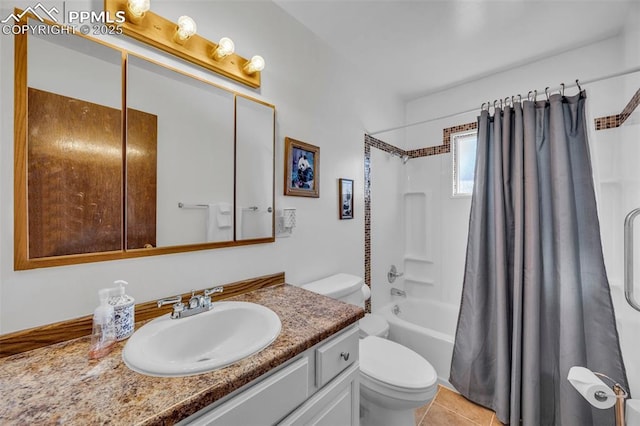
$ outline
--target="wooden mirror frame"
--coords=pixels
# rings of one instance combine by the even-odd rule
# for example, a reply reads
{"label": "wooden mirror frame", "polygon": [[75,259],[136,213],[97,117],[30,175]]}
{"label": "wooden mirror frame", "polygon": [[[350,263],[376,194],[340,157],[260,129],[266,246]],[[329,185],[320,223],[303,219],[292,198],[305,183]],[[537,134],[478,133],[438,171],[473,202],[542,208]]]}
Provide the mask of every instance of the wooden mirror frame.
{"label": "wooden mirror frame", "polygon": [[[59,266],[178,253],[210,249],[275,242],[275,214],[272,214],[272,232],[270,237],[241,240],[235,240],[219,242],[206,242],[193,244],[126,250],[126,203],[122,209],[122,240],[121,249],[113,251],[34,258],[29,258],[28,199],[27,181],[28,173],[28,125],[27,121],[28,109],[28,66],[27,62],[28,32],[14,35],[15,50],[14,63],[14,270],[23,270]],[[130,54],[150,61],[168,69],[215,86],[234,95],[234,111],[236,97],[242,97],[273,108],[273,123],[272,206],[275,206],[275,106],[197,77],[186,72],[149,59],[139,54],[114,46],[92,37],[80,34],[75,35],[103,45],[120,52],[122,59],[122,118],[123,162],[126,158],[126,109],[126,74],[127,58]],[[25,13],[17,25],[26,25],[29,18],[37,19],[32,13]],[[122,185],[124,195],[126,188],[126,167],[123,167]],[[234,195],[237,190],[237,182],[234,165]],[[44,20],[47,25],[62,27],[58,24]],[[234,133],[234,152],[236,143],[236,138]],[[23,12],[16,10],[16,15]]]}

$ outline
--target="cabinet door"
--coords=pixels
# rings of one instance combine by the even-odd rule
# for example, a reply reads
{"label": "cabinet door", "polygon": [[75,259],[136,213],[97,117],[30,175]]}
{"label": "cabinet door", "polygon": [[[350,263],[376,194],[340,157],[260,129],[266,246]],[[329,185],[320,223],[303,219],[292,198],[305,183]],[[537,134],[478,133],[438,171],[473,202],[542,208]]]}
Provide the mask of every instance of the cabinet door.
{"label": "cabinet door", "polygon": [[352,365],[319,391],[300,407],[281,422],[281,426],[298,425],[331,426],[359,426],[359,363],[355,361]]}
{"label": "cabinet door", "polygon": [[289,366],[272,375],[235,397],[194,420],[188,419],[184,424],[203,426],[230,426],[269,425],[274,424],[287,413],[302,403],[307,397],[309,369],[308,357],[304,357]]}

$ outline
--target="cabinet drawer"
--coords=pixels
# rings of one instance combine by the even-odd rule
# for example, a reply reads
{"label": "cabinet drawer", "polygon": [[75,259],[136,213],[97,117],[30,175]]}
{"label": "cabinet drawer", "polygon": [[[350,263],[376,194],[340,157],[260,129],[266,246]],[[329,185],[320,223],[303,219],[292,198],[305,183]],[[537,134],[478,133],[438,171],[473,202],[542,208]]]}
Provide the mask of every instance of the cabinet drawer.
{"label": "cabinet drawer", "polygon": [[315,365],[316,369],[315,376],[316,386],[322,387],[338,374],[359,358],[359,344],[358,327],[353,327],[334,338],[327,343],[316,349]]}

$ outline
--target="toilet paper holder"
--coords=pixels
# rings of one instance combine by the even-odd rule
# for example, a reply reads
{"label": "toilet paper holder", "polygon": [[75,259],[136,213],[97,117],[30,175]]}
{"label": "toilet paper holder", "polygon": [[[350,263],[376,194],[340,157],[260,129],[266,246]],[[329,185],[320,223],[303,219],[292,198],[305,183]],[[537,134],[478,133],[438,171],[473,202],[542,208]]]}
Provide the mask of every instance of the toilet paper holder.
{"label": "toilet paper holder", "polygon": [[[604,378],[615,384],[613,384],[612,388],[616,396],[616,402],[614,407],[616,422],[616,426],[625,426],[626,423],[625,418],[625,399],[628,398],[628,392],[618,383],[610,377],[602,373],[594,372],[595,375]],[[600,392],[596,392],[596,398],[603,396],[597,394]]]}
{"label": "toilet paper holder", "polygon": [[[569,374],[567,378],[577,391],[592,405],[598,408],[607,408],[612,407],[599,407],[595,404],[599,402],[603,403],[613,396],[616,398],[614,408],[616,422],[615,423],[616,426],[625,426],[625,399],[628,398],[628,392],[616,381],[610,377],[602,373],[597,372],[593,372],[583,367],[574,366],[570,370]],[[580,380],[572,380],[572,375],[574,370],[581,370],[596,376],[607,380],[614,384],[609,388],[613,390],[614,395],[612,395],[602,390],[598,390],[592,394],[597,402],[590,401],[587,395],[583,394],[584,390],[580,390]],[[604,386],[609,387],[608,385],[600,381]]]}

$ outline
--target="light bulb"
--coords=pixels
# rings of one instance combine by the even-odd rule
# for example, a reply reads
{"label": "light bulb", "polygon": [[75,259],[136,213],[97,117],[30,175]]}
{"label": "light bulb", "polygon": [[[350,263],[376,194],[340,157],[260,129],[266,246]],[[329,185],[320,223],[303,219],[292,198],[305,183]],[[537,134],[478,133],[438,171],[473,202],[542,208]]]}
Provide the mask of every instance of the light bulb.
{"label": "light bulb", "polygon": [[263,70],[265,66],[265,62],[263,58],[258,55],[256,55],[251,58],[251,60],[246,63],[243,68],[246,73],[250,75]]}
{"label": "light bulb", "polygon": [[179,42],[183,42],[187,40],[197,32],[197,26],[195,22],[191,17],[187,16],[180,16],[178,19],[178,26],[176,30],[175,39]]}
{"label": "light bulb", "polygon": [[150,10],[150,0],[128,0],[127,4],[127,8],[130,13],[130,17],[134,19],[139,19],[143,17],[146,12]]}
{"label": "light bulb", "polygon": [[233,42],[230,38],[224,37],[220,39],[218,46],[213,53],[213,58],[218,61],[234,53],[235,47]]}

